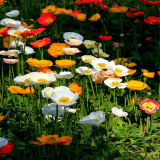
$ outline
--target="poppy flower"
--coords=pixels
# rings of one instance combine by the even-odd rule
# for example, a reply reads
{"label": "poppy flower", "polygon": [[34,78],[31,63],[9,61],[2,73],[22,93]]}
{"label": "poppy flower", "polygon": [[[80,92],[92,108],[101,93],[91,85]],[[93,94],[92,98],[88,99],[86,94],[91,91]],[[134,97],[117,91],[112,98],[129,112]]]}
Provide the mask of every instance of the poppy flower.
{"label": "poppy flower", "polygon": [[17,10],[13,10],[11,11],[6,13],[6,16],[11,17],[17,17],[19,15],[19,11]]}
{"label": "poppy flower", "polygon": [[49,38],[44,38],[35,42],[31,42],[30,44],[31,44],[33,48],[40,48],[46,45],[51,43],[51,39]]}
{"label": "poppy flower", "polygon": [[5,117],[6,116],[0,116],[0,121],[2,121]]}
{"label": "poppy flower", "polygon": [[102,16],[98,13],[94,14],[91,18],[88,19],[91,21],[98,21],[101,17]]}
{"label": "poppy flower", "polygon": [[76,61],[68,60],[69,59],[64,59],[62,60],[56,60],[55,62],[55,66],[56,66],[60,68],[68,68],[76,64]]}
{"label": "poppy flower", "polygon": [[73,11],[70,15],[70,16],[74,17],[78,16],[76,15],[81,13],[81,10],[77,10]]}
{"label": "poppy flower", "polygon": [[146,40],[149,41],[153,38],[151,37],[147,37]]}
{"label": "poppy flower", "polygon": [[50,5],[45,8],[41,9],[42,11],[42,13],[53,12],[58,8],[54,5]]}
{"label": "poppy flower", "polygon": [[144,110],[146,112],[144,113],[152,114],[150,113],[155,113],[158,108],[159,110],[159,103],[154,101],[155,100],[149,99],[147,99],[143,101],[142,102],[140,105],[140,109]]}
{"label": "poppy flower", "polygon": [[145,15],[145,13],[141,11],[137,12],[133,13],[129,12],[125,15],[128,17],[137,17],[143,15]]}
{"label": "poppy flower", "polygon": [[102,3],[98,6],[102,9],[104,9],[108,8],[108,5],[106,5]]}
{"label": "poppy flower", "polygon": [[112,7],[108,9],[109,12],[114,13],[123,13],[127,11],[128,9],[128,7],[115,5],[112,5]]}
{"label": "poppy flower", "polygon": [[99,39],[102,40],[108,41],[109,40],[113,37],[109,36],[105,36],[99,35]]}
{"label": "poppy flower", "polygon": [[145,0],[140,0],[140,2],[142,2],[146,4],[153,5],[159,5],[160,3],[160,1],[154,1],[156,2]]}
{"label": "poppy flower", "polygon": [[37,22],[43,26],[47,26],[53,23],[54,23],[54,22],[56,19],[55,15],[53,13],[49,12],[45,13],[44,13],[40,16],[41,17],[37,19]]}
{"label": "poppy flower", "polygon": [[45,30],[45,28],[39,28],[37,29],[32,29],[29,31],[30,30],[23,31],[25,32],[20,33],[20,36],[28,36],[35,35],[39,34]]}
{"label": "poppy flower", "polygon": [[80,87],[79,86],[77,83],[72,83],[69,87],[69,89],[75,93],[77,93],[79,96],[82,92],[82,88]]}
{"label": "poppy flower", "polygon": [[131,80],[127,82],[124,82],[128,84],[127,88],[133,90],[142,90],[148,87],[148,85],[147,84],[140,81],[135,80]]}
{"label": "poppy flower", "polygon": [[77,20],[81,21],[85,21],[86,19],[86,14],[80,13],[79,14],[78,13],[76,17],[77,19]]}
{"label": "poppy flower", "polygon": [[8,30],[11,28],[7,28],[1,32],[0,33],[2,36],[10,36],[8,34]]}
{"label": "poppy flower", "polygon": [[137,10],[137,8],[130,8],[129,10],[133,12],[136,12]]}
{"label": "poppy flower", "polygon": [[160,71],[157,71],[157,72],[160,77]]}
{"label": "poppy flower", "polygon": [[147,17],[145,20],[144,18],[144,22],[152,25],[160,24],[160,17],[152,16]]}

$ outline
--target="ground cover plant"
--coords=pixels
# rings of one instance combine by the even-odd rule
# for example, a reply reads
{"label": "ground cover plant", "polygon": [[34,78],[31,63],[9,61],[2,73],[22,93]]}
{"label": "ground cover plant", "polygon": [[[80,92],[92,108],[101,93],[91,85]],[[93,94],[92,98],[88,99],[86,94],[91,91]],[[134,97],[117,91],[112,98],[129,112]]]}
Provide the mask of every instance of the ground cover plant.
{"label": "ground cover plant", "polygon": [[35,160],[39,159],[48,160],[52,159],[59,160],[131,160],[156,160],[160,159],[160,89],[160,74],[159,25],[160,27],[159,7],[160,1],[138,0],[117,0],[113,1],[109,0],[61,0],[57,1],[53,0],[48,1],[38,0],[21,0],[17,1],[13,0],[0,0],[0,61],[1,65],[0,98],[0,159],[5,160],[17,160],[28,159]]}

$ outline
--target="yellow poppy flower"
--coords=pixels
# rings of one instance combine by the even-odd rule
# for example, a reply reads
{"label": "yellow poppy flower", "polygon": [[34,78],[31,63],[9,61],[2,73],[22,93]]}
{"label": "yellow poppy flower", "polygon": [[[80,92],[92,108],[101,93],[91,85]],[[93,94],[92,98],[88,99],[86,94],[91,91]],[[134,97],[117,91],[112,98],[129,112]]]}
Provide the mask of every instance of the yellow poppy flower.
{"label": "yellow poppy flower", "polygon": [[76,15],[78,16],[77,17],[76,16],[77,20],[81,21],[85,21],[86,19],[86,14],[81,13]]}
{"label": "yellow poppy flower", "polygon": [[76,65],[76,61],[68,60],[69,59],[65,59],[63,60],[56,60],[55,62],[55,66],[59,67],[60,68],[68,68],[74,65],[75,63]]}
{"label": "yellow poppy flower", "polygon": [[102,16],[98,13],[97,13],[90,18],[88,19],[91,21],[98,21],[101,17]]}
{"label": "yellow poppy flower", "polygon": [[140,81],[135,80],[131,80],[128,82],[124,82],[128,84],[127,88],[133,90],[142,90],[148,87],[148,85],[147,84]]}

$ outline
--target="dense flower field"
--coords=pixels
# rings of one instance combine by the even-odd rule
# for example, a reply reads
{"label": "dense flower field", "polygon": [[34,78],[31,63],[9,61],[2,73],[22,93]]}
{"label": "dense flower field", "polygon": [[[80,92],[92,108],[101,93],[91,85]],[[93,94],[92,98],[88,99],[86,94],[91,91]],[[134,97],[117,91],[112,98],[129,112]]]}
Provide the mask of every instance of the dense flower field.
{"label": "dense flower field", "polygon": [[40,159],[45,160],[110,160],[156,160],[160,159],[160,64],[159,34],[160,20],[159,14],[160,8],[160,1],[152,0],[120,0],[113,1],[109,0],[45,0],[34,0],[30,1],[26,0],[6,0],[8,1],[0,0],[0,55],[1,71],[0,90],[0,159],[5,160],[21,160],[25,159],[34,160]]}

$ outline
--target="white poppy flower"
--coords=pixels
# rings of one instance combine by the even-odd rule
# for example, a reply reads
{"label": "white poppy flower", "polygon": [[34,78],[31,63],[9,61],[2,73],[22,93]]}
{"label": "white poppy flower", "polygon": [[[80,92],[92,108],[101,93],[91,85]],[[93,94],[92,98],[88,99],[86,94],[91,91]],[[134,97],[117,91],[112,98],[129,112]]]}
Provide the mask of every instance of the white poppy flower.
{"label": "white poppy flower", "polygon": [[[86,40],[83,42],[83,44],[87,49],[94,48],[98,47],[96,46],[96,41]],[[99,49],[102,45],[100,42],[98,45],[98,46]]]}
{"label": "white poppy flower", "polygon": [[51,87],[47,87],[45,88],[41,91],[43,98],[48,98],[54,93],[56,93],[54,91],[55,89]]}
{"label": "white poppy flower", "polygon": [[70,113],[74,113],[72,114],[76,113],[76,109],[70,108],[66,108],[66,111]]}
{"label": "white poppy flower", "polygon": [[40,72],[32,72],[30,73],[29,74],[29,80],[28,78],[29,82],[30,82],[34,84],[48,84],[52,82],[56,81],[56,79],[54,75],[52,74],[48,74]]}
{"label": "white poppy flower", "polygon": [[[65,113],[65,109],[64,106],[62,106],[58,105],[58,106],[55,104],[56,103],[53,103],[43,106],[42,110],[42,114],[49,115],[55,115],[56,117],[56,112],[58,111],[58,117],[59,116],[63,115]],[[58,108],[58,109],[57,111],[57,106]]]}
{"label": "white poppy flower", "polygon": [[114,73],[118,76],[125,76],[129,74],[128,71],[129,71],[128,68],[122,65],[116,65],[111,68],[109,70]]}
{"label": "white poppy flower", "polygon": [[6,56],[10,57],[19,55],[21,52],[18,50],[17,50],[11,49],[13,50],[3,51],[5,50],[1,51],[0,50],[0,55]]}
{"label": "white poppy flower", "polygon": [[19,28],[12,28],[8,30],[8,35],[10,35],[15,37],[19,37],[19,34],[27,30],[29,31],[30,30],[22,26],[17,27]]}
{"label": "white poppy flower", "polygon": [[63,52],[67,55],[73,55],[80,52],[81,51],[77,48],[63,48]]}
{"label": "white poppy flower", "polygon": [[17,10],[13,10],[11,11],[6,13],[6,16],[11,17],[17,17],[19,15],[19,11]]}
{"label": "white poppy flower", "polygon": [[6,19],[2,19],[0,22],[0,24],[8,27],[19,27],[21,25],[21,21],[17,21],[9,18],[4,18]]}
{"label": "white poppy flower", "polygon": [[24,54],[27,55],[35,53],[34,49],[30,47],[26,46],[25,45]]}
{"label": "white poppy flower", "polygon": [[102,58],[98,58],[92,61],[91,62],[90,64],[94,67],[92,68],[94,68],[99,71],[102,71],[104,69],[108,69],[112,68],[115,64],[115,62],[114,61],[110,61],[110,62]]}
{"label": "white poppy flower", "polygon": [[11,59],[3,58],[3,62],[7,64],[14,64],[19,62],[19,60],[17,59]]}
{"label": "white poppy flower", "polygon": [[104,82],[108,87],[112,88],[116,88],[116,87],[120,89],[122,89],[126,88],[128,84],[124,83],[119,83],[122,82],[122,79],[118,78],[109,78],[104,81]]}
{"label": "white poppy flower", "polygon": [[56,78],[62,79],[61,78],[71,79],[73,76],[73,74],[71,72],[67,71],[62,71],[58,74],[55,74]]}
{"label": "white poppy flower", "polygon": [[108,54],[104,53],[102,49],[94,48],[94,50],[92,50],[92,53],[95,55],[103,58],[111,56]]}
{"label": "white poppy flower", "polygon": [[98,126],[100,124],[105,121],[105,116],[102,111],[95,111],[97,112],[92,112],[88,115],[84,117],[80,120],[79,119],[80,124],[90,125],[94,125]]}
{"label": "white poppy flower", "polygon": [[20,41],[17,40],[15,41],[10,42],[10,45],[14,48],[16,48],[18,46],[24,46],[24,43]]}
{"label": "white poppy flower", "polygon": [[128,113],[123,111],[122,109],[118,109],[117,107],[113,107],[112,109],[112,113],[117,116],[120,117],[128,116]]}
{"label": "white poppy flower", "polygon": [[77,33],[73,32],[66,32],[63,34],[63,38],[66,40],[75,39],[82,41],[83,41],[84,37],[81,35]]}
{"label": "white poppy flower", "polygon": [[90,62],[96,59],[97,58],[91,55],[85,55],[81,57],[82,61],[85,63],[92,63]]}
{"label": "white poppy flower", "polygon": [[64,90],[66,91],[59,91],[53,94],[50,98],[52,100],[58,105],[70,106],[78,102],[75,101],[77,100],[79,95],[75,93],[71,92],[73,91],[68,91]]}
{"label": "white poppy flower", "polygon": [[82,74],[86,75],[90,75],[98,73],[98,71],[92,68],[84,67],[86,66],[82,66],[77,68],[76,67],[76,72]]}
{"label": "white poppy flower", "polygon": [[0,148],[1,148],[6,145],[8,144],[8,140],[6,138],[0,137]]}
{"label": "white poppy flower", "polygon": [[65,40],[64,41],[65,43],[71,46],[80,46],[83,42],[83,41],[75,39],[70,39],[69,41]]}
{"label": "white poppy flower", "polygon": [[15,77],[13,81],[14,81],[15,84],[24,84],[25,86],[30,85],[33,83],[29,82],[29,74],[25,74],[27,75],[19,76]]}

